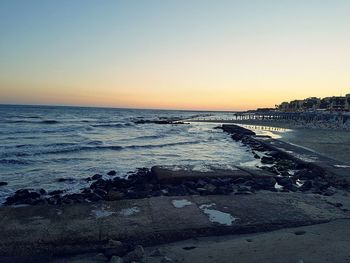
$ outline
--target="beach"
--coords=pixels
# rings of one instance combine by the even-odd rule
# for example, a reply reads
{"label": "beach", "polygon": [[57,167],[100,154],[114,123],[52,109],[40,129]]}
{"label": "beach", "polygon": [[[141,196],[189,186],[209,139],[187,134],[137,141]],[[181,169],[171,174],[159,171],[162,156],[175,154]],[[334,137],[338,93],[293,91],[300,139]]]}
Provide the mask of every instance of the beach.
{"label": "beach", "polygon": [[[348,227],[349,211],[349,166],[309,150],[265,135],[272,132],[278,137],[288,130],[262,129],[261,134],[238,125],[224,125],[211,128],[228,136],[233,144],[238,143],[258,161],[254,167],[236,165],[230,169],[194,169],[190,166],[168,165],[140,169],[124,178],[118,177],[115,172],[90,177],[88,186],[74,193],[64,191],[52,193],[30,189],[22,189],[6,199],[5,207],[0,208],[4,226],[0,231],[3,238],[0,243],[0,254],[4,262],[101,262],[184,262],[197,261],[203,256],[210,262],[232,262],[233,257],[242,256],[236,262],[253,262],[258,254],[260,262],[276,262],[286,258],[286,262],[323,259],[339,263],[348,258],[346,238],[346,234],[330,236],[335,245],[327,253],[314,257],[306,247],[299,245],[301,235],[307,247],[319,248],[321,244],[315,236],[327,236]],[[344,253],[336,253],[339,246],[344,246]],[[290,246],[294,247],[294,254],[285,248]],[[273,253],[274,248],[282,250],[278,255]],[[237,247],[232,252],[228,247]],[[217,249],[223,253],[212,253]]]}

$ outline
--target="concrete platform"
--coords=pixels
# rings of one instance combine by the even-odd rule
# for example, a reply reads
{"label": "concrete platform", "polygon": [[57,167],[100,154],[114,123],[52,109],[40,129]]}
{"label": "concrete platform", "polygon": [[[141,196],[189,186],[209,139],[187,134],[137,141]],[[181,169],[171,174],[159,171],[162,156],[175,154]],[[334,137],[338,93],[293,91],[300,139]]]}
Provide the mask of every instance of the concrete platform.
{"label": "concrete platform", "polygon": [[261,193],[244,196],[204,196],[158,197],[145,199],[59,206],[4,207],[0,208],[0,256],[2,260],[12,260],[17,257],[24,257],[28,258],[37,255],[57,255],[69,253],[82,253],[88,251],[100,251],[106,248],[110,239],[145,245],[153,245],[202,236],[250,233],[328,222],[337,219],[350,219],[350,214],[321,199],[316,196],[296,193]]}

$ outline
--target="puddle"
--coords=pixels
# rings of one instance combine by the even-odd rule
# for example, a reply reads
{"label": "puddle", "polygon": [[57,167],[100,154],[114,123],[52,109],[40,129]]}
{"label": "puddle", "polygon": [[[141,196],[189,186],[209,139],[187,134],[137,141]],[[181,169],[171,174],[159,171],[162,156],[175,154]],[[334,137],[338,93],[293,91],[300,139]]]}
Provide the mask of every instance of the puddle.
{"label": "puddle", "polygon": [[182,200],[173,200],[172,203],[175,208],[182,208],[186,206],[188,206],[192,204],[193,203],[185,199],[180,199]]}
{"label": "puddle", "polygon": [[215,206],[215,203],[211,203],[213,204],[204,204],[198,207],[207,215],[208,215],[209,219],[210,222],[217,223],[224,225],[231,226],[232,224],[236,219],[231,214],[219,211],[211,208],[213,206]]}
{"label": "puddle", "polygon": [[100,209],[96,209],[91,211],[95,216],[98,220],[98,218],[102,218],[107,217],[115,213],[115,212],[110,211],[106,210],[107,208],[108,210],[109,206],[105,207],[106,206],[102,206]]}
{"label": "puddle", "polygon": [[117,212],[119,215],[126,216],[130,216],[135,214],[141,211],[140,210],[138,207],[132,207],[130,208],[126,208],[121,210]]}
{"label": "puddle", "polygon": [[94,214],[96,218],[102,218],[107,217],[113,214],[114,214],[114,212],[108,211],[102,209],[100,210],[92,210],[92,211]]}

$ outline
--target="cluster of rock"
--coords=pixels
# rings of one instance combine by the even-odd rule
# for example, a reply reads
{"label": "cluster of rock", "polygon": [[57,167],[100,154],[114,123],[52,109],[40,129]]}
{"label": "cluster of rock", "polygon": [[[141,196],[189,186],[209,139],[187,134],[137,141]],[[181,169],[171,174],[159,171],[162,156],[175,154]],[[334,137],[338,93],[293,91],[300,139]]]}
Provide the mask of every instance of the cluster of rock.
{"label": "cluster of rock", "polygon": [[[276,175],[275,179],[279,186],[283,186],[280,189],[292,191],[312,191],[314,193],[326,195],[331,195],[335,193],[335,189],[340,187],[347,190],[348,186],[329,181],[326,177],[323,170],[301,161],[288,155],[288,154],[276,150],[254,138],[256,134],[252,131],[236,125],[223,125],[216,128],[222,130],[230,134],[233,140],[242,142],[246,146],[250,147],[255,158],[261,159],[262,166],[258,167]],[[257,152],[263,153],[263,156],[259,155]]]}

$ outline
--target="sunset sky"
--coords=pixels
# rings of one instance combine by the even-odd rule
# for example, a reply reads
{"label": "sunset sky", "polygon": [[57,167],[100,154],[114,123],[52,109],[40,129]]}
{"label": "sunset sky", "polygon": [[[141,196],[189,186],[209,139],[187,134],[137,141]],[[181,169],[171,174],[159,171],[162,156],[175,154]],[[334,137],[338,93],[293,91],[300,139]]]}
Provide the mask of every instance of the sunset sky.
{"label": "sunset sky", "polygon": [[272,106],[283,101],[312,96],[322,97],[350,93],[350,0],[243,0],[239,1],[207,0],[100,0],[59,0],[55,1],[39,0],[1,0],[0,5],[0,103],[73,105],[144,108],[234,110]]}

